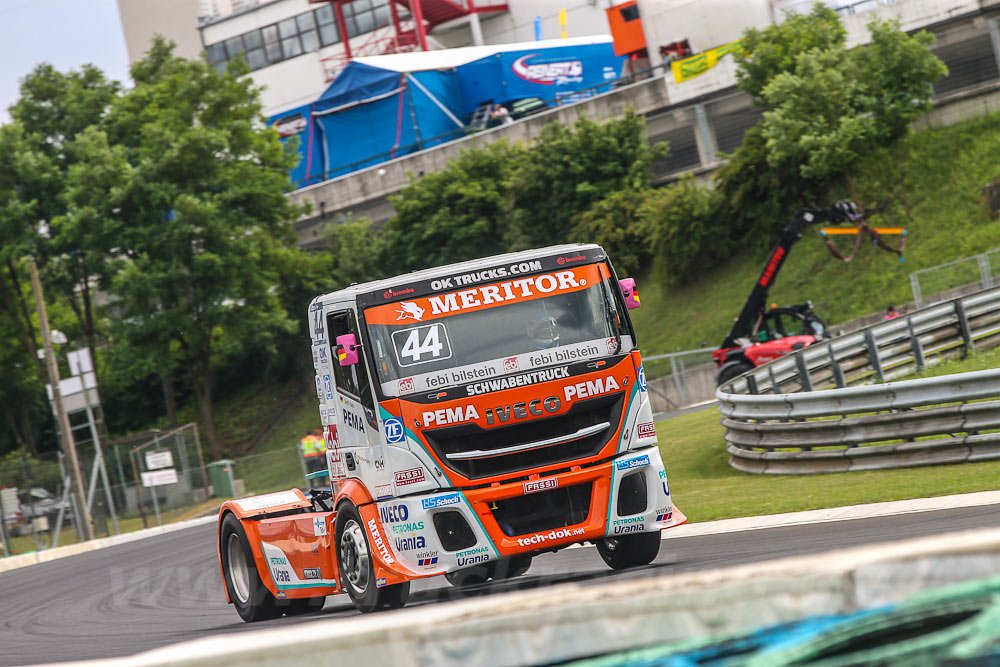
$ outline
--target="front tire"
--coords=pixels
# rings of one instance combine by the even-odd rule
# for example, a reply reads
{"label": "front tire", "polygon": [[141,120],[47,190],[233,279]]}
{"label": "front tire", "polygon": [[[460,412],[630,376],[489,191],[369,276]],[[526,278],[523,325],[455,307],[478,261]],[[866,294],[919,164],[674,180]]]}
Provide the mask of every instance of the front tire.
{"label": "front tire", "polygon": [[381,609],[390,609],[402,607],[407,602],[409,591],[409,582],[378,588],[376,582],[373,557],[362,519],[356,507],[348,501],[338,507],[335,535],[338,562],[341,578],[341,582],[358,610],[366,613]]}
{"label": "front tire", "polygon": [[620,570],[632,567],[647,565],[656,559],[660,547],[661,539],[660,532],[636,533],[619,537],[604,538],[596,541],[597,549],[601,557],[609,567],[615,570]]}
{"label": "front tire", "polygon": [[254,561],[253,555],[241,523],[234,514],[228,513],[223,521],[220,533],[221,555],[223,568],[228,594],[240,617],[246,622],[254,622],[276,618],[282,614],[282,610],[277,607],[276,601],[261,580]]}
{"label": "front tire", "polygon": [[733,379],[752,369],[753,365],[745,361],[731,361],[725,363],[717,374],[716,385],[720,386]]}

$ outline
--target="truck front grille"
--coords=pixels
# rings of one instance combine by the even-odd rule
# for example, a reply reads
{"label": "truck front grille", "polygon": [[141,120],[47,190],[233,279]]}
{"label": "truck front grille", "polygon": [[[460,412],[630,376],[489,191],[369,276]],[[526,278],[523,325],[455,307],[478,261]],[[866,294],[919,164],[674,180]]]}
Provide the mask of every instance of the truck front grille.
{"label": "truck front grille", "polygon": [[[485,429],[475,424],[463,424],[424,431],[425,438],[446,467],[470,479],[474,479],[529,470],[597,455],[616,433],[622,414],[625,392],[577,401],[567,413],[549,418],[540,418],[506,426]],[[571,437],[576,433],[597,427],[603,424],[609,425],[590,435],[535,449],[494,455],[487,455],[492,450],[503,450],[526,444]],[[449,459],[448,455],[465,455],[475,452],[485,453],[482,458]]]}
{"label": "truck front grille", "polygon": [[500,500],[490,504],[493,516],[504,533],[512,537],[576,525],[588,520],[593,483],[588,483]]}

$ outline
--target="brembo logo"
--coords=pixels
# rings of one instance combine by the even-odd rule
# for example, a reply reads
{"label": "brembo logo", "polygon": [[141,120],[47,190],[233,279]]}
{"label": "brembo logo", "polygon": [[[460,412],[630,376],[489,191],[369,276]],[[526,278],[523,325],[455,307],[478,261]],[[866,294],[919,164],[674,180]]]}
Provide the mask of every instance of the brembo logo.
{"label": "brembo logo", "polygon": [[568,262],[579,261],[587,259],[582,255],[572,257],[558,257],[556,261],[558,265],[563,265]]}
{"label": "brembo logo", "polygon": [[392,298],[409,294],[414,292],[414,288],[406,288],[401,290],[395,291],[388,289],[383,293],[384,298],[388,300]]}

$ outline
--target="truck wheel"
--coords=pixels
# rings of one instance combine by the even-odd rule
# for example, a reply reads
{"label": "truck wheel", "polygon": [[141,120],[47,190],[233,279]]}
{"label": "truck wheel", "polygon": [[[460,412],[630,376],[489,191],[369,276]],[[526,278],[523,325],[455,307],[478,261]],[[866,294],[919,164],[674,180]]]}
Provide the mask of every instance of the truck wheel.
{"label": "truck wheel", "polygon": [[253,622],[272,619],[281,615],[282,611],[277,607],[275,598],[262,582],[256,567],[251,549],[240,521],[230,512],[223,520],[220,537],[222,563],[228,594],[241,618],[247,622]]}
{"label": "truck wheel", "polygon": [[636,533],[619,537],[601,539],[596,541],[597,550],[607,565],[613,569],[618,570],[650,564],[656,557],[660,547],[661,537],[659,531],[650,533]]}
{"label": "truck wheel", "polygon": [[452,586],[459,587],[474,585],[484,583],[494,577],[497,569],[497,562],[495,561],[476,565],[455,571],[446,573],[445,578]]}
{"label": "truck wheel", "polygon": [[338,562],[341,578],[341,582],[358,610],[365,613],[381,609],[389,609],[402,607],[408,598],[409,582],[378,588],[376,583],[372,553],[360,514],[353,504],[344,503],[338,508],[335,535]]}
{"label": "truck wheel", "polygon": [[523,556],[500,560],[497,564],[493,576],[493,580],[498,580],[511,579],[522,575],[527,572],[531,565],[532,561],[532,556]]}
{"label": "truck wheel", "polygon": [[724,364],[718,373],[716,384],[719,386],[740,375],[752,369],[753,365],[745,361],[731,361]]}

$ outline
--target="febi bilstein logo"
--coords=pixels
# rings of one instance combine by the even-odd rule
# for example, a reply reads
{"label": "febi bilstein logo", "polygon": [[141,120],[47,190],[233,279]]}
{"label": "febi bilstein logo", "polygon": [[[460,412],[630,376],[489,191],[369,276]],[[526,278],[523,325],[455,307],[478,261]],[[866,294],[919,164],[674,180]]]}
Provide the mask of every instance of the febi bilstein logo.
{"label": "febi bilstein logo", "polygon": [[538,52],[520,57],[513,62],[511,68],[515,75],[524,80],[534,83],[545,85],[561,84],[582,81],[583,67],[582,61],[577,60],[540,63],[527,63],[529,59],[539,57]]}

